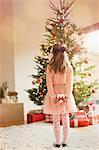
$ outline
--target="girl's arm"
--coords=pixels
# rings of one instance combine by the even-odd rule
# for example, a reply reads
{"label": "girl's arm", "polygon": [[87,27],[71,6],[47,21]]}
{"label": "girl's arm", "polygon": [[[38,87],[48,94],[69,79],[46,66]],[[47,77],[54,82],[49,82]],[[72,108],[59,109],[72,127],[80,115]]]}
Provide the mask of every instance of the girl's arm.
{"label": "girl's arm", "polygon": [[56,97],[56,95],[55,95],[53,87],[52,74],[49,69],[49,66],[47,66],[46,73],[46,81],[48,92],[49,95],[51,99],[57,98]]}
{"label": "girl's arm", "polygon": [[73,71],[72,66],[68,69],[67,73],[66,84],[66,97],[69,98],[72,93],[73,87]]}

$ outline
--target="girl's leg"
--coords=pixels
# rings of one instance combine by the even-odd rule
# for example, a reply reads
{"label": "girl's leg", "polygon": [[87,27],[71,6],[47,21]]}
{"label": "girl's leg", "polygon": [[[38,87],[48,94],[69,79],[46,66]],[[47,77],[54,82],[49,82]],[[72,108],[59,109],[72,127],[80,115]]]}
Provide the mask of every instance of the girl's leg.
{"label": "girl's leg", "polygon": [[56,142],[55,144],[60,144],[60,114],[53,114],[53,120],[54,130]]}
{"label": "girl's leg", "polygon": [[62,117],[63,130],[63,139],[62,143],[65,144],[67,143],[68,132],[69,128],[69,115],[67,114],[63,114],[61,115]]}

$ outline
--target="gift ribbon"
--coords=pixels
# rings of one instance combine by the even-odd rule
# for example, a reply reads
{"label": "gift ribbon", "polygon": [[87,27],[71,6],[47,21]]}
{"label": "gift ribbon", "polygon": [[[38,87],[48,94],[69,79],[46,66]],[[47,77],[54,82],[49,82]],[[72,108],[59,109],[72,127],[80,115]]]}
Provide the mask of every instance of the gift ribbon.
{"label": "gift ribbon", "polygon": [[74,119],[74,127],[78,127],[78,119]]}

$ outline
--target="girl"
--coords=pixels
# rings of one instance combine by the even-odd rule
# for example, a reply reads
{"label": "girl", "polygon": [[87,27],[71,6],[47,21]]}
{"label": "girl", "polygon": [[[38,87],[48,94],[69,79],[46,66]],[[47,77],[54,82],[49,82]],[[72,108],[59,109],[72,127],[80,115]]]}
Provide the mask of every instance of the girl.
{"label": "girl", "polygon": [[73,70],[71,65],[67,58],[66,53],[66,49],[59,44],[55,44],[53,48],[51,61],[50,60],[46,70],[46,82],[48,91],[45,97],[44,104],[44,113],[47,114],[53,114],[53,123],[55,135],[56,142],[55,142],[54,146],[59,148],[60,146],[60,116],[62,117],[63,131],[63,136],[62,147],[68,146],[67,145],[67,140],[69,125],[69,117],[68,113],[72,111],[72,107],[71,98],[70,98],[72,93],[73,83]]}

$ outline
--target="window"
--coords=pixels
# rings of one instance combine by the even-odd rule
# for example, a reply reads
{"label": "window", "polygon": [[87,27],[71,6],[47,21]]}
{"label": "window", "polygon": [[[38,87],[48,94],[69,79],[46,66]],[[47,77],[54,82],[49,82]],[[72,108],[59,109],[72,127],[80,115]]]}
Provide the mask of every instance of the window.
{"label": "window", "polygon": [[94,24],[83,29],[86,34],[85,33],[84,40],[84,45],[87,49],[89,53],[90,52],[99,53],[99,23],[95,23],[97,24]]}
{"label": "window", "polygon": [[85,34],[84,41],[84,46],[87,48],[88,52],[94,52],[99,53],[99,30],[95,30],[97,31],[94,31],[90,33]]}

